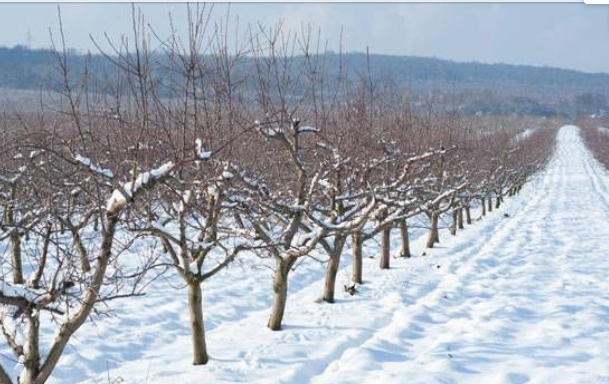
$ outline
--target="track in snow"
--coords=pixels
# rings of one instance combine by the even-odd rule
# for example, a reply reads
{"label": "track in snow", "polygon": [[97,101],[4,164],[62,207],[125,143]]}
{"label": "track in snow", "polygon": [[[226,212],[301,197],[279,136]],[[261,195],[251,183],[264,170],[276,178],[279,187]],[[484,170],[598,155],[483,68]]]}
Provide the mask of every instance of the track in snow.
{"label": "track in snow", "polygon": [[[422,256],[424,235],[412,244],[416,256],[409,260],[394,260],[391,271],[377,271],[377,260],[366,260],[364,275],[366,282],[358,296],[341,298],[333,305],[316,303],[323,286],[323,270],[317,265],[292,278],[284,332],[271,332],[265,328],[270,290],[269,272],[244,273],[230,283],[225,280],[234,270],[213,280],[214,285],[206,288],[205,305],[211,361],[206,367],[190,367],[190,349],[183,291],[158,294],[125,305],[116,320],[79,336],[77,348],[62,360],[61,376],[56,376],[52,383],[71,383],[69,363],[89,370],[86,376],[105,377],[103,359],[111,355],[111,376],[123,376],[127,383],[222,383],[239,382],[272,383],[425,383],[510,384],[609,383],[609,185],[607,175],[582,144],[576,127],[566,126],[559,131],[556,152],[546,171],[528,184],[521,195],[507,200],[502,208],[452,238],[443,231],[441,246]],[[342,271],[338,283],[346,279]]]}
{"label": "track in snow", "polygon": [[[320,377],[317,383],[355,382],[402,382],[406,377],[410,383],[609,383],[609,263],[607,259],[609,235],[609,193],[606,175],[583,145],[575,127],[563,127],[559,133],[556,153],[541,183],[537,185],[533,198],[495,233],[480,238],[461,251],[470,255],[463,263],[457,264],[436,289],[437,293],[432,299],[403,310],[400,320],[388,325],[365,343],[332,364],[339,368]],[[391,353],[390,343],[400,343],[404,352],[387,358],[372,351]],[[371,365],[376,369],[363,371],[357,368]]]}

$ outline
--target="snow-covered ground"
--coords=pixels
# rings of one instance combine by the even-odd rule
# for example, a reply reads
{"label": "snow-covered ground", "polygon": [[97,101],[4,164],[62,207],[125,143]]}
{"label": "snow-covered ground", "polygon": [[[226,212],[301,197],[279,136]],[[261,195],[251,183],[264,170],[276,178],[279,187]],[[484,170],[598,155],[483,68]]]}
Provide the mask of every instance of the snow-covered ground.
{"label": "snow-covered ground", "polygon": [[[252,269],[249,260],[233,265],[204,286],[204,309],[211,360],[207,366],[192,367],[185,292],[170,279],[152,287],[148,296],[121,302],[114,315],[86,326],[78,332],[50,383],[108,382],[106,378],[123,378],[125,383],[185,384],[250,382],[255,383],[432,383],[510,384],[609,383],[609,177],[582,144],[576,127],[566,126],[559,132],[556,152],[547,170],[530,182],[518,197],[508,199],[505,205],[452,238],[446,229],[441,232],[441,246],[431,250],[424,249],[424,228],[413,230],[413,259],[394,259],[391,270],[378,270],[375,246],[369,245],[364,272],[365,283],[354,297],[341,293],[335,304],[318,303],[323,289],[324,266],[307,259],[292,276],[284,331],[272,332],[266,328],[271,292],[271,271],[267,268]],[[348,280],[349,249],[344,258],[345,271],[339,273],[339,286]]]}

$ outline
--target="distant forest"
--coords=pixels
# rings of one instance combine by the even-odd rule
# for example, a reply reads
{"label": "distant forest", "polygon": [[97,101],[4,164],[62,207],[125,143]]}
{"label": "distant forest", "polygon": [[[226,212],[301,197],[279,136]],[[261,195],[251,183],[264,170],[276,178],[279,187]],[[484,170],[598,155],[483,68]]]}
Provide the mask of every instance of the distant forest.
{"label": "distant forest", "polygon": [[[410,91],[414,108],[424,108],[425,101],[432,97],[437,97],[450,102],[461,114],[557,116],[572,118],[583,115],[604,115],[608,109],[609,91],[609,74],[601,73],[595,74],[556,68],[501,64],[464,63],[434,58],[353,53],[344,54],[326,53],[323,60],[330,73],[330,81],[338,81],[340,70],[347,74],[347,81],[357,81],[363,76],[369,74],[375,86],[388,86]],[[20,45],[10,48],[0,47],[0,93],[4,99],[24,94],[16,91],[54,91],[56,86],[51,80],[58,70],[56,58],[51,50],[32,50]],[[86,63],[93,73],[108,75],[104,68],[110,68],[109,59],[100,54],[84,55],[71,50],[68,55],[72,70],[70,75],[77,79]],[[249,71],[255,59],[243,59],[240,71]],[[163,61],[163,54],[155,54],[153,60]],[[296,56],[293,60],[303,60]]]}

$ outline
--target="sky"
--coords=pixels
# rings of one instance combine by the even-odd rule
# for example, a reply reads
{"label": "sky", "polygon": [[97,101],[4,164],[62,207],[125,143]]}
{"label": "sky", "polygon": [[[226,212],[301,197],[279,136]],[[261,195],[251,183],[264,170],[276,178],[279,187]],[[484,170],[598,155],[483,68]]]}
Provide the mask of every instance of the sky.
{"label": "sky", "polygon": [[[229,16],[236,40],[243,37],[248,25],[273,25],[281,20],[286,28],[299,29],[305,24],[320,32],[329,49],[338,51],[341,33],[344,49],[349,52],[364,52],[368,46],[371,53],[426,56],[469,62],[525,64],[560,67],[592,72],[609,72],[609,6],[578,3],[431,3],[236,3],[215,5],[212,16],[218,22]],[[67,45],[80,51],[97,51],[91,42],[91,37],[103,42],[105,32],[114,41],[131,32],[131,3],[68,3],[60,5]],[[29,45],[35,48],[48,47],[50,43],[49,30],[58,31],[57,5],[48,3],[0,3],[0,46]],[[164,4],[147,4],[136,4],[159,36],[168,36],[171,30],[168,14],[172,15],[175,28],[181,33],[185,32],[186,6],[178,3]]]}

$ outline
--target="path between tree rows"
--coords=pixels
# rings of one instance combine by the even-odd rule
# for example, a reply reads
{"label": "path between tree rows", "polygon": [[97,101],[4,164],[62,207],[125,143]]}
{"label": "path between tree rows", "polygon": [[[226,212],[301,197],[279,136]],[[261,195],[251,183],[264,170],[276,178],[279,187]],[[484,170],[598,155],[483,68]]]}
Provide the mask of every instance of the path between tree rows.
{"label": "path between tree rows", "polygon": [[[206,367],[191,367],[184,291],[161,291],[117,308],[117,317],[86,327],[61,364],[53,383],[74,383],[73,378],[104,377],[109,366],[111,377],[123,376],[126,383],[226,383],[235,382],[272,383],[422,383],[515,384],[526,383],[609,383],[609,177],[581,142],[577,127],[565,126],[558,135],[556,151],[546,171],[530,182],[519,196],[507,199],[503,207],[452,237],[443,229],[440,247],[430,251],[424,249],[424,230],[415,231],[412,260],[394,259],[390,271],[377,270],[377,259],[366,259],[363,285],[356,296],[342,295],[335,305],[318,303],[323,288],[323,266],[307,265],[292,277],[284,331],[274,333],[266,329],[271,280],[269,270],[232,267],[204,289],[208,343],[212,360]],[[341,286],[348,278],[348,253],[344,254],[345,270],[338,273]]]}

